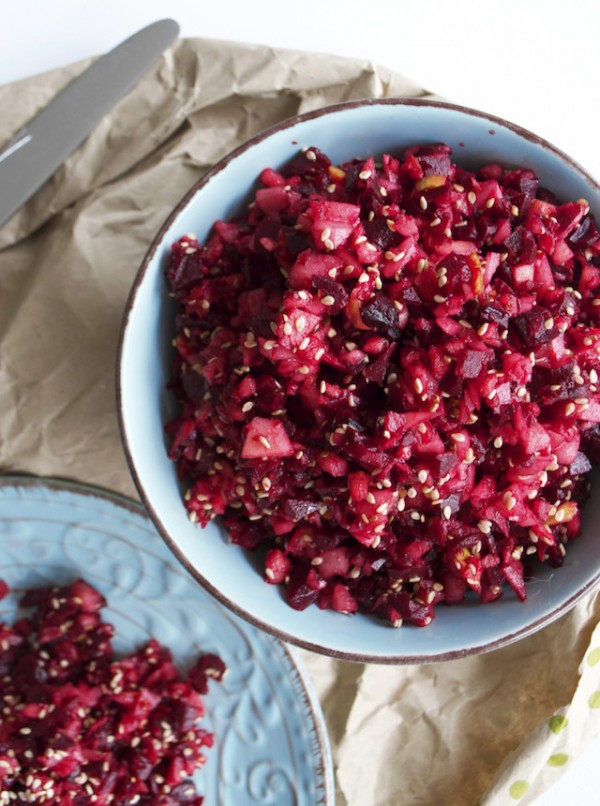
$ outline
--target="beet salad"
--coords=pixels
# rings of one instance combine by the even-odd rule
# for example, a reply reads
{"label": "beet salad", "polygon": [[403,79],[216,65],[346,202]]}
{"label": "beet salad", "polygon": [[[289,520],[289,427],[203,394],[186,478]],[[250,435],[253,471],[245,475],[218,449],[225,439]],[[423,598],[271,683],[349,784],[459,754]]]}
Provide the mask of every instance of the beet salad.
{"label": "beet salad", "polygon": [[[222,680],[227,668],[215,654],[202,654],[184,676],[173,664],[170,650],[154,639],[127,656],[116,658],[113,648],[114,626],[102,619],[101,610],[108,604],[100,592],[80,578],[65,586],[26,590],[19,604],[31,612],[11,624],[0,624],[0,805],[27,802],[59,806],[94,804],[98,806],[201,806],[204,801],[191,777],[206,762],[205,751],[213,745],[214,736],[201,725],[209,680]],[[8,586],[0,579],[0,600],[8,593]]]}
{"label": "beet salad", "polygon": [[600,236],[586,200],[558,201],[529,169],[487,164],[472,172],[454,163],[448,145],[415,146],[401,153],[334,164],[315,147],[304,149],[281,172],[265,168],[248,210],[232,221],[216,221],[205,244],[188,234],[173,245],[166,281],[178,305],[172,387],[181,409],[168,425],[171,457],[186,485],[185,504],[191,520],[201,525],[220,515],[233,543],[263,552],[265,582],[280,586],[291,607],[371,612],[394,624],[429,625],[438,603],[455,604],[467,597],[487,604],[511,589],[525,600],[527,579],[541,561],[558,567],[579,531],[591,464],[600,453]]}

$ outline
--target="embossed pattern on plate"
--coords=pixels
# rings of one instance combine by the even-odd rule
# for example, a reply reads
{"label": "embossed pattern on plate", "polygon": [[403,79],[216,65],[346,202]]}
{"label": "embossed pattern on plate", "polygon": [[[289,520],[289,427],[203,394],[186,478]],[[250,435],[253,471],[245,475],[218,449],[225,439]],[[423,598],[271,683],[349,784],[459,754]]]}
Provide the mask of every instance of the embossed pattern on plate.
{"label": "embossed pattern on plate", "polygon": [[[63,583],[82,575],[109,599],[104,618],[116,626],[115,651],[127,653],[153,636],[170,648],[182,668],[201,652],[217,652],[230,669],[222,685],[214,684],[205,700],[207,713],[202,725],[216,734],[216,742],[196,780],[208,806],[329,806],[333,804],[333,772],[323,718],[310,682],[293,650],[242,620],[213,600],[185,571],[171,555],[138,504],[88,486],[26,478],[0,479],[0,575],[13,589]],[[11,620],[16,610],[16,595],[0,601],[0,620]]]}

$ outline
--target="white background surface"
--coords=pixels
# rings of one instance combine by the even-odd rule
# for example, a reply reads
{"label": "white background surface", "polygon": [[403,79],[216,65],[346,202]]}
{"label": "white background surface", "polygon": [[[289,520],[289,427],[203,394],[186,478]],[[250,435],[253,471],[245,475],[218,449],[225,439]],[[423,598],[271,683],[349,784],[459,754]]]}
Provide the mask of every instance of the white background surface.
{"label": "white background surface", "polygon": [[[198,36],[325,52],[368,59],[403,73],[426,88],[453,101],[498,115],[528,128],[564,150],[600,181],[600,0],[390,0],[302,0],[292,3],[281,0],[220,0],[210,3],[199,0],[57,0],[6,0],[0,34],[0,84],[18,80],[110,49],[143,25],[167,16],[179,21],[182,36]],[[598,803],[597,769],[600,758],[600,739],[577,761],[572,761],[555,788],[536,801],[536,806],[593,806]]]}

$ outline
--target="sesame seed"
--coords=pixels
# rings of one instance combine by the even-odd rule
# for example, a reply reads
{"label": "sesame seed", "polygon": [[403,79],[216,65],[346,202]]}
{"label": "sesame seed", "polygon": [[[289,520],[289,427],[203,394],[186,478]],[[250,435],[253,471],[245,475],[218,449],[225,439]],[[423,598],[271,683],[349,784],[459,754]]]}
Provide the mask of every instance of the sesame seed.
{"label": "sesame seed", "polygon": [[467,196],[467,199],[470,204],[474,205],[476,201],[476,194],[472,191],[470,191]]}
{"label": "sesame seed", "polygon": [[414,382],[414,388],[418,395],[422,393],[424,388],[423,385],[422,381],[418,378],[416,378]]}
{"label": "sesame seed", "polygon": [[317,158],[315,152],[309,149],[309,150],[305,151],[305,157],[310,161],[315,162]]}
{"label": "sesame seed", "polygon": [[452,512],[451,508],[449,505],[445,505],[442,511],[443,517],[447,520],[451,518]]}
{"label": "sesame seed", "polygon": [[431,227],[435,227],[438,226],[441,222],[441,218],[437,217],[436,217],[430,222],[429,226]]}
{"label": "sesame seed", "polygon": [[[386,257],[394,262],[398,262],[402,260],[405,256],[405,251],[401,251],[397,253],[389,252],[386,253]],[[391,257],[387,256],[391,255]]]}
{"label": "sesame seed", "polygon": [[451,434],[451,439],[456,442],[458,443],[462,443],[466,441],[466,436],[460,432],[456,432]]}
{"label": "sesame seed", "polygon": [[503,440],[501,436],[497,436],[494,440],[493,443],[494,447],[498,449],[502,447],[503,443]]}
{"label": "sesame seed", "polygon": [[417,475],[419,482],[423,484],[427,481],[428,475],[427,471],[424,469],[420,469]]}
{"label": "sesame seed", "polygon": [[262,435],[260,435],[259,438],[260,443],[266,448],[268,449],[271,447],[270,443],[268,439]]}
{"label": "sesame seed", "polygon": [[421,208],[424,212],[428,207],[428,203],[425,197],[421,196],[419,200],[419,204]]}
{"label": "sesame seed", "polygon": [[576,408],[575,404],[571,402],[569,402],[565,407],[565,416],[569,416],[575,412]]}
{"label": "sesame seed", "polygon": [[484,534],[491,534],[492,524],[489,520],[480,520],[477,525],[479,530]]}
{"label": "sesame seed", "polygon": [[560,523],[565,520],[566,515],[566,511],[562,508],[558,508],[554,514],[554,518],[556,522]]}
{"label": "sesame seed", "polygon": [[364,170],[359,173],[358,177],[363,180],[367,180],[371,177],[372,173],[370,170]]}

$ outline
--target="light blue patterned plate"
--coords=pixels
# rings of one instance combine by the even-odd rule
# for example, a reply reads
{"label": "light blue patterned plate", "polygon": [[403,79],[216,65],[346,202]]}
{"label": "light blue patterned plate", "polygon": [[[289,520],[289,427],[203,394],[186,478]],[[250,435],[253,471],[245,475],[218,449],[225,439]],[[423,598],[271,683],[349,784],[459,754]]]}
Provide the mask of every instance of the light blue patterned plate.
{"label": "light blue patterned plate", "polygon": [[[0,576],[13,588],[63,584],[81,575],[108,597],[104,618],[116,626],[115,651],[128,653],[152,636],[170,648],[181,667],[203,652],[215,652],[221,656],[230,670],[222,684],[213,684],[205,700],[207,713],[202,725],[216,735],[215,746],[207,752],[208,762],[196,777],[207,806],[328,806],[333,803],[333,772],[323,717],[308,678],[292,651],[221,606],[194,582],[168,550],[137,503],[87,486],[26,478],[0,479]],[[10,596],[0,603],[0,620],[11,620],[16,610],[16,596]]]}

